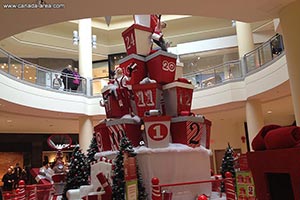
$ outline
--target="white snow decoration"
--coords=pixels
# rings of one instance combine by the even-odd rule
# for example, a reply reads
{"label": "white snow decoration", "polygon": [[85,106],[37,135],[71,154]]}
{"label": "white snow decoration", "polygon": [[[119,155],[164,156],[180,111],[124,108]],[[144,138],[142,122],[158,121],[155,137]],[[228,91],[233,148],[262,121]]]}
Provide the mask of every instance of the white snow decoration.
{"label": "white snow decoration", "polygon": [[151,79],[148,77],[144,78],[141,82],[140,80],[140,84],[147,84],[152,83],[156,83],[156,81],[152,79]]}
{"label": "white snow decoration", "polygon": [[135,115],[131,116],[133,115],[127,114],[121,117],[123,118],[120,119],[131,119],[135,121],[136,123],[140,123],[141,119],[139,116]]}

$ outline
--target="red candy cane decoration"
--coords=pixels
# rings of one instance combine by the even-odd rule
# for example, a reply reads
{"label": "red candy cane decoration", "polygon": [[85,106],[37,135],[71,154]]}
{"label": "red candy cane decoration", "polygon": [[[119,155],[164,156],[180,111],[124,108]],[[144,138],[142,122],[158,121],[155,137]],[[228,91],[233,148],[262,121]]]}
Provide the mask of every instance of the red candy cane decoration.
{"label": "red candy cane decoration", "polygon": [[232,179],[232,174],[230,172],[226,172],[225,175],[226,178],[225,181],[226,199],[228,200],[235,200],[235,190],[234,183]]}
{"label": "red candy cane decoration", "polygon": [[161,189],[159,185],[159,179],[155,177],[153,177],[151,183],[152,181],[152,200],[162,200],[161,191]]}
{"label": "red candy cane decoration", "polygon": [[97,176],[98,179],[104,189],[105,193],[109,195],[113,194],[112,193],[112,189],[103,173],[101,171]]}

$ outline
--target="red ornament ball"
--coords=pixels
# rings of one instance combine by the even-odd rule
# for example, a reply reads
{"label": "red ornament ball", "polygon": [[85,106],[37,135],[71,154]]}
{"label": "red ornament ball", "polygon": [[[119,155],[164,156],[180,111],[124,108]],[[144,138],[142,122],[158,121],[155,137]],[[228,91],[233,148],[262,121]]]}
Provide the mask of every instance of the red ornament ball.
{"label": "red ornament ball", "polygon": [[196,200],[208,200],[207,196],[203,194],[197,197],[199,198]]}

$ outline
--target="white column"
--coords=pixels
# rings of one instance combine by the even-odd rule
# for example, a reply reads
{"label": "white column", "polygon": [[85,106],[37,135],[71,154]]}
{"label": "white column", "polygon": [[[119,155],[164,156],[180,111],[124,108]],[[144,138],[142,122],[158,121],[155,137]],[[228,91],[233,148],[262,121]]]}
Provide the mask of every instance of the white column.
{"label": "white column", "polygon": [[94,129],[93,126],[92,117],[87,116],[83,116],[79,118],[79,142],[80,148],[81,148],[83,153],[87,153],[87,149],[89,148],[90,143],[93,136]]}
{"label": "white column", "polygon": [[299,24],[300,14],[300,2],[299,0],[290,4],[279,12],[281,26],[282,28],[284,43],[287,62],[288,66],[288,70],[290,83],[291,92],[293,103],[294,112],[297,125],[300,126],[300,60],[299,56],[300,40],[300,28]]}
{"label": "white column", "polygon": [[249,23],[239,22],[241,21],[236,21],[236,30],[239,53],[239,55],[240,59],[245,54],[249,52],[254,49],[253,35],[252,32],[251,26]]}
{"label": "white column", "polygon": [[248,100],[246,103],[246,116],[248,132],[250,146],[250,150],[252,150],[251,144],[253,140],[253,139],[264,125],[264,121],[262,109],[261,104],[258,100]]}
{"label": "white column", "polygon": [[92,43],[91,45],[92,39],[92,38],[91,17],[87,19],[83,19],[79,20],[79,27],[78,25],[79,31],[79,71],[81,75],[82,76],[86,78],[92,78]]}

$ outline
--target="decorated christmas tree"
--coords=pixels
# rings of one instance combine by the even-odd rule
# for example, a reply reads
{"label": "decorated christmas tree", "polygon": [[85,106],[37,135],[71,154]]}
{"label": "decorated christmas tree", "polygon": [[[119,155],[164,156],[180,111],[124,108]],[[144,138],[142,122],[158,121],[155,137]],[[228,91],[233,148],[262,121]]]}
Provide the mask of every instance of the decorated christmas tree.
{"label": "decorated christmas tree", "polygon": [[71,158],[70,162],[69,171],[67,174],[66,180],[66,184],[64,188],[63,196],[62,200],[67,200],[66,194],[68,190],[73,189],[77,189],[81,186],[90,184],[88,182],[89,169],[87,161],[86,163],[86,158],[84,154],[82,153],[80,148],[78,144],[74,149]]}
{"label": "decorated christmas tree", "polygon": [[[226,172],[230,172],[231,173],[233,178],[235,178],[235,173],[234,164],[235,166],[234,157],[234,151],[232,147],[231,147],[229,143],[228,142],[228,146],[225,152],[224,156],[222,160],[221,172],[222,178],[225,178],[225,174]],[[223,182],[222,181],[221,187],[221,191],[224,192],[225,192],[225,186]]]}
{"label": "decorated christmas tree", "polygon": [[[134,157],[137,155],[136,154],[131,143],[125,135],[121,140],[120,142],[120,146],[119,151],[116,158],[115,159],[115,166],[113,176],[113,200],[125,200],[125,187],[126,183],[125,179],[124,162],[124,156],[125,152],[129,157]],[[138,167],[136,164],[137,175],[138,189],[138,199],[141,200],[145,200],[147,197],[147,195],[144,188],[142,178],[139,172]]]}
{"label": "decorated christmas tree", "polygon": [[[90,165],[93,161],[97,161],[96,160],[94,157],[97,152],[99,152],[99,151],[96,139],[96,134],[94,133],[88,150],[87,151],[87,161],[89,168],[90,166]],[[89,171],[89,176],[90,174],[90,169]]]}

